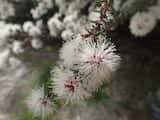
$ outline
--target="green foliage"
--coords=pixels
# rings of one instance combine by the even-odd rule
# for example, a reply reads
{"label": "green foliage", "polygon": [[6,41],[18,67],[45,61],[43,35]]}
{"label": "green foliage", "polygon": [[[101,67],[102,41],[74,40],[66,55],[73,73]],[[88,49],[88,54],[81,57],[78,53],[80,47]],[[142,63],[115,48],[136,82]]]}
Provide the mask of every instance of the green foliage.
{"label": "green foliage", "polygon": [[44,69],[40,74],[38,78],[36,79],[38,80],[33,81],[33,87],[38,87],[36,88],[43,87],[44,89],[45,96],[46,95],[50,95],[52,89],[51,88],[52,81],[51,81],[50,77],[50,73],[51,67],[49,67],[53,65],[47,65]]}

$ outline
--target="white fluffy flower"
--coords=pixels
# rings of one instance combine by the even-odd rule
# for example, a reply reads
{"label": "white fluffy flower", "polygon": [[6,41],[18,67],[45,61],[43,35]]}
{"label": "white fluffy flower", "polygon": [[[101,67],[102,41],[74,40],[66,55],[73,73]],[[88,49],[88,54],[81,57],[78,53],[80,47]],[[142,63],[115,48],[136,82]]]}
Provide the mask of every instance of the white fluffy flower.
{"label": "white fluffy flower", "polygon": [[12,50],[15,54],[19,54],[24,52],[23,44],[24,43],[16,40],[14,42],[13,41]]}
{"label": "white fluffy flower", "polygon": [[[28,33],[30,36],[36,37],[38,36],[41,35],[41,27],[39,26],[40,24],[42,24],[42,23],[37,23],[37,25],[35,25],[33,22],[30,21],[26,21],[26,22],[25,21],[22,27],[23,27],[23,31]],[[40,21],[39,21],[40,22]],[[39,25],[38,24],[39,24]]]}
{"label": "white fluffy flower", "polygon": [[52,77],[53,82],[53,86],[54,88],[53,92],[57,95],[59,99],[63,99],[66,100],[66,103],[70,102],[71,103],[80,103],[84,101],[86,99],[90,97],[90,93],[89,93],[83,88],[82,83],[81,85],[82,80],[79,75],[76,75],[73,71],[67,70],[63,70],[59,68],[56,68],[52,71],[53,75],[53,79]]}
{"label": "white fluffy flower", "polygon": [[69,29],[65,30],[64,30],[61,35],[62,39],[66,41],[71,39],[71,36],[73,36],[73,32]]}
{"label": "white fluffy flower", "polygon": [[27,32],[28,33],[30,29],[34,26],[33,22],[29,21],[25,21],[27,22],[24,22],[23,27],[22,25],[24,32]]}
{"label": "white fluffy flower", "polygon": [[[3,23],[5,24],[1,23],[1,27],[0,28],[1,34],[0,39],[3,39],[4,40],[8,38],[9,36],[13,36],[17,34],[20,30],[21,32],[21,26],[16,24],[7,24]],[[7,41],[8,40],[6,40],[6,41]]]}
{"label": "white fluffy flower", "polygon": [[34,26],[30,28],[28,32],[29,35],[35,37],[36,37],[42,34],[41,33],[40,27],[39,29],[37,26]]}
{"label": "white fluffy flower", "polygon": [[30,11],[32,15],[33,18],[36,19],[40,18],[40,17],[46,13],[47,13],[47,9],[45,5],[43,3],[39,3],[37,7],[35,9],[31,9],[31,11]]}
{"label": "white fluffy flower", "polygon": [[12,36],[16,35],[17,33],[21,31],[21,26],[17,24],[6,24],[5,30],[8,31],[9,35]]}
{"label": "white fluffy flower", "polygon": [[41,1],[37,1],[39,2],[37,7],[33,9],[30,10],[32,11],[30,11],[32,15],[32,17],[36,19],[41,17],[43,15],[47,13],[49,8],[50,10],[53,6],[53,1],[51,0],[39,0]]}
{"label": "white fluffy flower", "polygon": [[86,84],[88,89],[95,90],[102,84],[104,80],[108,80],[113,72],[118,68],[120,61],[120,56],[119,56],[113,52],[117,51],[116,50],[115,46],[109,42],[104,42],[106,41],[102,39],[104,38],[100,38],[98,42],[96,43],[92,41],[86,41],[86,43],[83,47],[83,48],[80,53],[79,51],[78,59],[79,57],[79,62],[78,67],[80,71],[81,72],[86,75]]}
{"label": "white fluffy flower", "polygon": [[81,18],[78,18],[77,12],[75,12],[71,15],[69,15],[65,17],[63,21],[63,25],[65,28],[61,34],[61,35],[64,41],[65,40],[70,40],[73,35],[73,33],[76,34],[80,33],[80,30],[84,28],[81,27],[84,26],[86,23],[86,19],[87,21],[86,16],[82,16]]}
{"label": "white fluffy flower", "polygon": [[62,23],[59,19],[59,15],[57,13],[56,15],[49,19],[48,21],[48,25],[49,31],[51,36],[55,37],[60,33],[63,28],[63,24]]}
{"label": "white fluffy flower", "polygon": [[154,15],[153,15],[149,12],[137,12],[131,19],[129,28],[130,28],[131,33],[136,36],[138,37],[142,37],[145,36],[153,30],[156,24],[156,19]]}
{"label": "white fluffy flower", "polygon": [[38,50],[38,49],[42,48],[43,44],[43,42],[37,39],[32,39],[31,41],[31,45],[33,48]]}
{"label": "white fluffy flower", "polygon": [[60,59],[62,59],[64,63],[64,65],[70,68],[75,64],[77,64],[79,60],[78,55],[80,51],[80,49],[83,43],[83,41],[80,34],[78,35],[77,35],[75,39],[68,41],[67,42],[63,44],[63,46],[60,51]]}
{"label": "white fluffy flower", "polygon": [[9,37],[16,35],[17,33],[21,31],[21,26],[17,24],[8,24],[4,22],[0,21],[0,29],[1,33],[0,38],[0,46],[3,46],[8,44],[8,41],[11,39]]}
{"label": "white fluffy flower", "polygon": [[27,99],[26,102],[28,108],[30,108],[28,109],[32,111],[35,116],[41,116],[43,119],[47,117],[53,113],[53,104],[49,99],[48,97],[44,95],[44,89],[42,88],[34,90],[33,90],[31,94]]}

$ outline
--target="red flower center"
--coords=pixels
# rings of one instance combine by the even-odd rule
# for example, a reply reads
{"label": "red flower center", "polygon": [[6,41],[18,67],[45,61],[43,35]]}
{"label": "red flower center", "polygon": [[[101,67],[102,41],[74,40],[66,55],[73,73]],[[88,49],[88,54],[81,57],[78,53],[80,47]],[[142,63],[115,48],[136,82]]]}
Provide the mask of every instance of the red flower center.
{"label": "red flower center", "polygon": [[65,88],[67,88],[68,91],[73,93],[74,91],[75,93],[75,89],[78,85],[80,81],[75,78],[76,79],[66,81]]}

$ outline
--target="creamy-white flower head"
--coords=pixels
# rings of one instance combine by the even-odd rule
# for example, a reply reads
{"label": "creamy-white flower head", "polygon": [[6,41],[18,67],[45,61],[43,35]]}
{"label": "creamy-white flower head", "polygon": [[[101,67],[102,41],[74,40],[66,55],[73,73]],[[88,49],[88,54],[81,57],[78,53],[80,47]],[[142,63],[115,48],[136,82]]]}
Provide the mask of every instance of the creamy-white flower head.
{"label": "creamy-white flower head", "polygon": [[41,33],[40,27],[39,29],[37,26],[34,26],[30,28],[28,32],[29,35],[35,37],[36,37],[42,34]]}
{"label": "creamy-white flower head", "polygon": [[73,33],[71,29],[66,29],[68,30],[64,30],[61,34],[62,39],[66,41],[71,39],[71,36],[73,36]]}
{"label": "creamy-white flower head", "polygon": [[35,26],[34,25],[33,22],[29,21],[25,21],[27,22],[24,22],[23,26],[21,27],[23,27],[23,31],[28,33],[31,28]]}
{"label": "creamy-white flower head", "polygon": [[17,35],[16,34],[21,31],[21,26],[17,24],[6,24],[5,28],[6,32],[7,30],[9,34],[11,36]]}
{"label": "creamy-white flower head", "polygon": [[59,19],[60,15],[58,14],[55,15],[49,19],[47,24],[48,24],[49,31],[51,36],[56,37],[57,37],[58,33],[59,34],[63,28],[63,24],[62,23]]}
{"label": "creamy-white flower head", "polygon": [[35,9],[31,9],[30,13],[31,13],[33,18],[36,19],[40,18],[40,17],[46,13],[47,13],[47,9],[43,3],[42,3],[38,4],[38,5]]}
{"label": "creamy-white flower head", "polygon": [[53,113],[54,105],[49,99],[48,97],[44,95],[44,89],[42,88],[37,89],[33,90],[30,96],[26,99],[26,103],[29,110],[31,110],[35,116],[41,116],[43,119],[47,117]]}
{"label": "creamy-white flower head", "polygon": [[12,46],[12,50],[15,54],[19,54],[24,52],[23,43],[23,42],[16,40],[14,41],[13,42]]}
{"label": "creamy-white flower head", "polygon": [[17,24],[5,24],[4,22],[4,26],[2,22],[0,28],[1,34],[0,39],[8,41],[7,40],[8,37],[16,35],[17,33],[21,31],[21,26]]}
{"label": "creamy-white flower head", "polygon": [[53,76],[52,78],[53,82],[53,92],[57,95],[59,99],[63,99],[67,102],[66,103],[70,102],[68,103],[83,103],[83,101],[91,96],[89,92],[86,91],[83,87],[81,81],[82,83],[82,78],[80,78],[80,76],[73,72],[73,71],[65,69],[66,70],[63,70],[59,68],[54,68],[52,72]]}
{"label": "creamy-white flower head", "polygon": [[78,16],[76,12],[74,12],[74,14],[66,16],[63,21],[63,26],[65,26],[65,28],[61,34],[61,35],[63,39],[63,40],[67,41],[65,40],[70,40],[73,35],[73,33],[76,34],[80,33],[81,29],[83,29],[82,25],[83,27],[86,23],[87,17],[85,16],[81,16],[81,18],[78,18]]}
{"label": "creamy-white flower head", "polygon": [[153,30],[156,24],[156,17],[149,12],[137,12],[131,19],[129,28],[130,28],[131,33],[137,37],[141,37],[145,36]]}
{"label": "creamy-white flower head", "polygon": [[82,51],[79,53],[78,57],[80,62],[79,63],[78,67],[81,73],[85,74],[86,76],[86,78],[87,84],[86,84],[88,89],[97,89],[102,84],[104,80],[108,80],[113,72],[118,68],[120,61],[120,56],[119,56],[115,53],[114,53],[116,50],[115,46],[109,42],[106,42],[104,38],[100,37],[97,41],[97,42],[90,41],[86,41],[86,43],[83,47]]}
{"label": "creamy-white flower head", "polygon": [[81,47],[83,43],[83,41],[81,36],[80,34],[76,36],[73,40],[67,41],[67,42],[63,44],[63,46],[60,51],[60,59],[62,59],[64,63],[64,65],[70,68],[74,66],[73,65],[77,64],[79,60],[78,55],[81,49]]}
{"label": "creamy-white flower head", "polygon": [[[27,32],[30,36],[36,37],[38,36],[41,35],[41,27],[39,26],[41,24],[42,24],[41,21],[38,21],[39,23],[35,25],[32,21],[26,21],[26,22],[24,22],[23,26],[22,26],[24,32]],[[39,24],[39,25],[38,25]]]}
{"label": "creamy-white flower head", "polygon": [[37,0],[38,4],[36,8],[32,9],[31,9],[30,13],[31,12],[33,18],[35,19],[40,18],[40,17],[48,12],[48,8],[49,9],[53,7],[53,1],[51,0],[39,0],[41,1]]}
{"label": "creamy-white flower head", "polygon": [[43,42],[41,40],[37,39],[32,39],[31,42],[32,49],[33,48],[37,50],[43,47]]}

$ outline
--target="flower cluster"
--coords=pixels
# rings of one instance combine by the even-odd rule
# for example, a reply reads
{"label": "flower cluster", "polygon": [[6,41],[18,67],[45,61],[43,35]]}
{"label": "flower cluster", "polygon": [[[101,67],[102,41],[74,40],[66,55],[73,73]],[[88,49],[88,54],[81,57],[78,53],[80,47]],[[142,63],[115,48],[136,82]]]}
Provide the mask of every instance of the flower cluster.
{"label": "flower cluster", "polygon": [[[16,24],[6,24],[5,22],[1,21],[0,22],[0,29],[1,33],[0,40],[0,59],[1,57],[0,64],[0,69],[4,70],[10,66],[11,68],[13,64],[18,62],[19,63],[18,60],[19,62],[18,58],[14,57],[15,56],[11,53],[16,52],[14,51],[18,48],[15,48],[15,47],[17,43],[16,42],[18,41],[14,41],[14,43],[11,38],[10,40],[10,37],[15,35],[16,34],[17,34],[20,29],[20,26]],[[21,50],[20,47],[19,50]],[[16,60],[17,62],[15,62]]]}
{"label": "flower cluster", "polygon": [[25,48],[30,47],[36,49],[40,49],[43,45],[43,44],[39,38],[41,34],[41,30],[40,26],[36,25],[29,21],[25,22],[22,26],[18,24],[14,24],[6,23],[2,21],[1,20],[0,26],[0,30],[2,34],[0,38],[1,40],[1,46],[8,46],[14,54],[18,54],[23,53]]}
{"label": "flower cluster", "polygon": [[[60,35],[62,39],[66,41],[66,40],[70,40],[74,33],[75,34],[80,32],[81,25],[82,26],[84,26],[86,24],[88,15],[80,11],[86,6],[90,3],[90,0],[83,1],[77,0],[73,1],[59,0],[55,0],[56,5],[60,8],[59,9],[60,12],[53,15],[48,21],[48,28],[51,36],[56,37]],[[90,13],[91,12],[90,9],[92,8],[88,8],[87,11],[88,12]],[[92,5],[94,3],[93,1]]]}
{"label": "flower cluster", "polygon": [[[112,27],[110,23],[114,18],[110,11],[110,7],[104,3],[100,6],[101,10],[99,11],[90,13],[88,20],[96,23],[86,27],[88,28],[79,31],[83,32],[74,36],[70,39],[71,34],[75,29],[73,22],[78,20],[79,13],[76,11],[74,14],[66,16],[63,20],[63,22],[61,21],[62,17],[60,14],[54,14],[53,18],[49,19],[48,24],[49,31],[51,36],[55,37],[63,33],[62,37],[66,40],[61,49],[60,50],[60,60],[58,65],[52,69],[51,73],[52,89],[52,93],[49,93],[55,97],[53,102],[49,95],[45,93],[43,88],[37,90],[33,90],[33,91],[27,100],[27,105],[29,109],[33,112],[35,116],[41,116],[44,118],[53,113],[53,107],[55,108],[57,101],[65,101],[61,103],[66,103],[79,104],[83,103],[88,99],[92,97],[93,93],[97,91],[104,82],[109,82],[111,76],[117,69],[119,65],[121,60],[120,56],[116,54],[116,49],[114,44],[110,41],[108,36],[104,34],[100,34],[100,31],[104,33],[109,30],[110,31]],[[25,36],[28,41],[33,41],[33,38],[38,38],[41,33],[41,30],[36,28],[41,28],[41,25],[33,24],[32,22],[28,21],[22,26],[23,32],[19,32],[29,36],[29,38]],[[69,35],[65,35],[69,33],[63,28],[68,28],[70,31]],[[79,21],[79,28],[83,28],[81,26]]]}
{"label": "flower cluster", "polygon": [[[114,53],[116,50],[114,45],[108,41],[107,42],[105,37],[99,37],[96,43],[92,38],[91,40],[87,40],[81,36],[79,35],[74,39],[65,43],[60,52],[60,57],[63,62],[64,67],[63,69],[65,70],[57,69],[53,70],[53,82],[55,89],[53,89],[53,93],[54,91],[58,96],[67,97],[66,99],[71,101],[72,102],[78,102],[77,98],[80,99],[88,98],[92,93],[93,92],[97,90],[105,81],[109,81],[110,78],[112,73],[118,68],[120,60],[120,57]],[[71,92],[72,93],[71,95],[67,95]],[[75,69],[73,70],[70,69]]]}
{"label": "flower cluster", "polygon": [[[100,7],[101,9],[99,14],[94,21],[95,23],[96,24],[86,30],[82,30],[83,32],[73,37],[73,39],[66,41],[62,47],[60,51],[60,58],[61,62],[59,64],[60,67],[56,67],[52,70],[53,92],[53,93],[57,95],[59,99],[63,99],[64,100],[68,103],[80,103],[89,98],[92,96],[93,92],[97,91],[100,86],[105,82],[109,82],[111,76],[114,71],[116,71],[119,65],[120,61],[120,56],[119,56],[115,53],[116,51],[115,45],[109,41],[107,36],[99,33],[101,31],[105,32],[106,31],[111,27],[108,23],[112,22],[113,18],[111,14],[108,10],[110,10],[110,8],[106,3],[102,3]],[[103,27],[104,25],[108,25],[107,27]]]}

